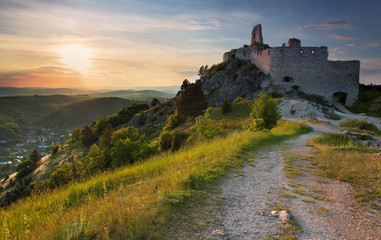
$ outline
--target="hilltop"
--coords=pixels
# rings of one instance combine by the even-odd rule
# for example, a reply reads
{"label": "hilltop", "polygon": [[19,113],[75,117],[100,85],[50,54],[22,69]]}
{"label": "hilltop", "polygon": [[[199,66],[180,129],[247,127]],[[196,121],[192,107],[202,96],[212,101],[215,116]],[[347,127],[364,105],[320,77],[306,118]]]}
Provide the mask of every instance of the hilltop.
{"label": "hilltop", "polygon": [[[100,117],[90,125],[73,129],[71,137],[65,144],[51,146],[51,154],[42,159],[36,150],[16,168],[18,173],[1,180],[1,202],[5,209],[0,212],[0,219],[4,224],[0,234],[9,238],[48,239],[147,239],[226,238],[248,239],[255,236],[290,239],[300,236],[315,238],[321,234],[326,238],[374,238],[381,237],[380,231],[370,231],[379,219],[380,179],[379,153],[381,145],[379,119],[350,113],[343,105],[349,100],[353,107],[366,106],[369,113],[377,113],[378,90],[366,92],[363,98],[353,102],[353,95],[334,94],[324,95],[315,94],[305,83],[299,85],[300,77],[287,76],[284,82],[274,81],[275,74],[256,62],[260,57],[251,57],[242,53],[270,54],[282,50],[270,51],[270,46],[254,41],[252,45],[224,54],[224,61],[211,67],[201,66],[199,77],[194,83],[184,80],[176,96],[166,100],[153,100],[150,104],[136,103],[123,107],[112,114]],[[93,115],[85,110],[88,106],[108,107],[110,102],[123,103],[122,99],[104,98],[69,104],[37,121],[43,124],[55,121],[64,126],[73,117],[83,122],[84,115]],[[369,222],[351,218],[353,212],[362,217],[369,216]],[[137,92],[117,91],[109,95],[125,96]],[[153,94],[159,98],[161,93],[143,90],[137,94]],[[304,147],[308,142],[320,151],[312,153],[312,147]],[[325,59],[326,47],[317,54]],[[289,52],[296,51],[298,46],[290,46]],[[337,216],[344,216],[345,221],[338,221]],[[340,198],[339,192],[345,194],[345,199]],[[353,228],[363,229],[354,234]],[[348,184],[337,181],[345,180]]]}

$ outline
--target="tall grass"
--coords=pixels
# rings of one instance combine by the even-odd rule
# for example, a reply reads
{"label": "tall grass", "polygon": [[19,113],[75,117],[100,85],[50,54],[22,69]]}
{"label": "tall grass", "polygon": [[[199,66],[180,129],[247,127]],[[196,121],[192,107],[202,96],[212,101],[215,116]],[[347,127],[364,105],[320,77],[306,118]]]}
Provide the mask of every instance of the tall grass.
{"label": "tall grass", "polygon": [[309,127],[298,123],[282,122],[282,124],[269,132],[254,133],[247,131],[235,132],[224,138],[217,138],[212,141],[186,148],[174,153],[165,153],[147,160],[119,170],[101,174],[83,183],[77,183],[49,192],[35,194],[12,205],[7,209],[0,211],[0,238],[5,239],[91,239],[95,238],[114,239],[162,239],[165,235],[165,231],[168,221],[180,205],[191,201],[199,189],[203,189],[207,185],[224,175],[230,169],[241,165],[244,160],[241,156],[247,151],[251,151],[262,145],[273,143],[310,131]]}
{"label": "tall grass", "polygon": [[328,177],[350,182],[357,190],[357,199],[373,203],[376,208],[381,208],[381,206],[376,204],[381,198],[381,165],[380,156],[376,153],[380,151],[373,148],[355,145],[343,135],[337,134],[328,134],[316,137],[309,143],[313,143],[318,148],[319,152],[313,159],[314,163],[324,171]]}

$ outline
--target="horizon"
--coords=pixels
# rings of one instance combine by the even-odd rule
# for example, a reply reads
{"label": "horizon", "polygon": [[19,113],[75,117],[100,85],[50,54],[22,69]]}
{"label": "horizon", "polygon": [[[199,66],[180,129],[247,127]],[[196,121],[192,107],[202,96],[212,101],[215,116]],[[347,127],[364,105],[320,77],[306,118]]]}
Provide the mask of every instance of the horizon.
{"label": "horizon", "polygon": [[18,0],[8,2],[0,0],[0,87],[74,88],[91,90],[104,89],[110,90],[180,86],[183,80],[187,79],[192,82],[196,79],[200,66],[217,64],[221,62],[223,53],[250,43],[251,30],[255,24],[262,24],[264,42],[273,47],[280,46],[290,38],[299,38],[304,46],[327,46],[329,51],[329,60],[361,60],[360,84],[381,84],[381,30],[373,28],[381,23],[381,3],[374,0],[358,1],[327,1],[311,2],[292,0],[286,2],[278,0],[268,1],[259,0],[255,1],[241,0],[233,3],[216,1],[174,1],[168,0],[163,2],[130,0],[122,3],[113,3],[101,0],[93,1],[62,1]]}

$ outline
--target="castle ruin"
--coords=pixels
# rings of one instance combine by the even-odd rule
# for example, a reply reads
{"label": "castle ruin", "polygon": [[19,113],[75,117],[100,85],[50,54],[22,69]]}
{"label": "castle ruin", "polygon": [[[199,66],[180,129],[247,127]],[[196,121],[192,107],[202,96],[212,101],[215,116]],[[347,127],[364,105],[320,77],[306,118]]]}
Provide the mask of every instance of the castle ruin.
{"label": "castle ruin", "polygon": [[299,86],[301,91],[310,94],[314,94],[322,96],[330,103],[336,98],[340,97],[343,104],[350,106],[354,103],[359,91],[359,77],[360,61],[356,60],[350,61],[334,61],[328,60],[328,50],[326,46],[316,47],[302,47],[300,40],[293,38],[288,40],[287,47],[284,43],[281,47],[266,47],[263,43],[261,25],[257,24],[253,29],[251,37],[251,46],[232,50],[223,54],[223,62],[235,57],[244,60],[249,60],[265,73],[271,75],[271,84],[287,87],[291,87],[295,85]]}

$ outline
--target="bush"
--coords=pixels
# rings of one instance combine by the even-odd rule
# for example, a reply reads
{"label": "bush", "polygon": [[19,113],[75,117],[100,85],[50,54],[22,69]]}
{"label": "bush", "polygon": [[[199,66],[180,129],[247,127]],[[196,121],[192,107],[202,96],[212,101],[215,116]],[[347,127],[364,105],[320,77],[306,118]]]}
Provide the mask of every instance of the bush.
{"label": "bush", "polygon": [[264,122],[264,120],[260,118],[257,118],[256,120],[255,118],[251,124],[250,123],[248,129],[251,131],[262,131],[266,129]]}
{"label": "bush", "polygon": [[97,138],[92,128],[88,126],[87,126],[82,130],[80,138],[81,142],[84,146],[89,147],[97,141]]}
{"label": "bush", "polygon": [[157,98],[153,98],[150,105],[152,107],[156,106],[161,104],[161,103]]}
{"label": "bush", "polygon": [[203,116],[199,116],[195,119],[195,123],[194,128],[198,133],[202,135],[202,137],[209,140],[214,138],[216,136],[221,133],[223,124],[223,122],[220,122],[216,124],[212,123],[212,121],[210,117],[210,106]]}
{"label": "bush", "polygon": [[166,125],[163,128],[164,133],[166,131],[170,131],[176,127],[179,123],[179,121],[176,113],[174,114],[169,115],[169,117],[168,117]]}
{"label": "bush", "polygon": [[52,156],[53,155],[55,154],[59,151],[60,147],[56,142],[53,146],[52,143],[50,146]]}
{"label": "bush", "polygon": [[251,114],[250,114],[252,118],[257,119],[263,119],[263,124],[261,120],[257,120],[254,124],[254,126],[263,126],[263,129],[271,129],[277,125],[277,121],[281,118],[281,116],[278,110],[276,101],[269,95],[265,93],[264,93],[260,95],[258,99],[254,102],[253,107]]}
{"label": "bush", "polygon": [[189,135],[183,132],[177,131],[176,131],[173,136],[173,139],[171,145],[171,151],[173,152],[179,150],[183,142]]}
{"label": "bush", "polygon": [[34,162],[31,160],[26,160],[24,161],[18,165],[16,169],[18,173],[17,172],[16,179],[20,179],[24,177],[30,173],[35,170],[36,166],[35,162]]}
{"label": "bush", "polygon": [[233,102],[235,104],[240,102],[245,99],[241,97],[237,97]]}
{"label": "bush", "polygon": [[372,123],[367,122],[367,119],[361,120],[361,121],[357,119],[348,119],[344,121],[339,123],[340,126],[343,127],[351,128],[368,131],[373,133],[379,135],[381,134],[381,132],[377,127],[377,126]]}
{"label": "bush", "polygon": [[35,163],[36,163],[41,160],[42,156],[38,150],[34,150],[29,157],[32,162]]}
{"label": "bush", "polygon": [[163,151],[165,151],[171,148],[173,139],[173,137],[170,133],[166,132],[165,132],[161,135],[160,140],[160,144],[162,152]]}
{"label": "bush", "polygon": [[230,103],[226,100],[225,100],[223,104],[221,109],[223,114],[224,114],[228,113],[232,111],[232,107]]}

